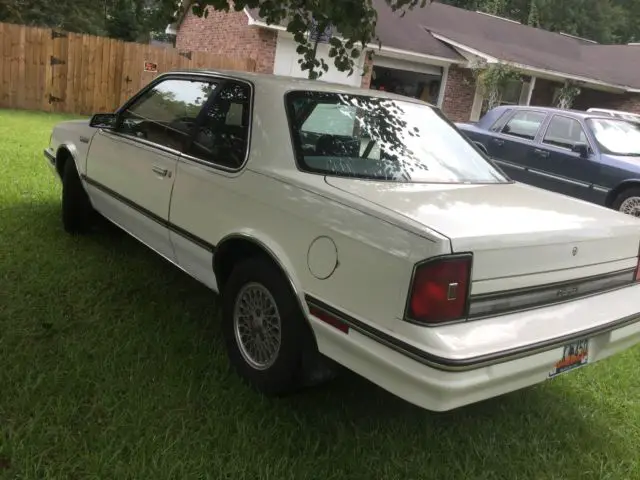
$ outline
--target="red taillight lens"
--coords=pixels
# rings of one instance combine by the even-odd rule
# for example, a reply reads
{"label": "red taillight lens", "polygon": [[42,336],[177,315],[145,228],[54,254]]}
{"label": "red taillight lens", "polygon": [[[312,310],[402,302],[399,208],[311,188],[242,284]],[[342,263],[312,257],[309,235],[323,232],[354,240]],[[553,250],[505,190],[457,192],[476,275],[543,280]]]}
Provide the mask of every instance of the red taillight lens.
{"label": "red taillight lens", "polygon": [[458,255],[449,257],[444,257],[419,265],[416,269],[411,288],[408,309],[409,319],[414,321],[435,324],[451,321],[463,318],[466,313],[472,259],[472,255]]}

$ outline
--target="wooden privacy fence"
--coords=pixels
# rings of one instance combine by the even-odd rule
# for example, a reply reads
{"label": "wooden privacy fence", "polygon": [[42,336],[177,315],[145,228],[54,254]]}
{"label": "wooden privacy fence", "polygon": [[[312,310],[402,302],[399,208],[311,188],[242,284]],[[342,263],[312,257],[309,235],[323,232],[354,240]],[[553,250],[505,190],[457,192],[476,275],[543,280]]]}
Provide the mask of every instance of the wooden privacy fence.
{"label": "wooden privacy fence", "polygon": [[176,69],[197,68],[255,71],[255,60],[248,58],[235,58],[201,52],[180,52],[175,49],[120,41],[108,38],[0,23],[0,107],[73,113],[87,115],[97,112],[108,112],[113,111],[136,92],[160,73]]}

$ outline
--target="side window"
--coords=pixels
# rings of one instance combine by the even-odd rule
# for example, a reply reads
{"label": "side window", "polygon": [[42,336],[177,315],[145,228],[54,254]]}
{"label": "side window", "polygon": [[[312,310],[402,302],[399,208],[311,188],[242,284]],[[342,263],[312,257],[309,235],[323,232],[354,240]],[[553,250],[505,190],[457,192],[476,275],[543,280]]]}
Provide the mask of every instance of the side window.
{"label": "side window", "polygon": [[215,84],[206,81],[196,80],[169,79],[161,82],[146,92],[124,111],[121,116],[119,131],[124,134],[133,136],[167,147],[177,150],[182,150],[191,133],[197,117],[205,103],[215,88]]}
{"label": "side window", "polygon": [[244,162],[248,148],[250,117],[250,97],[251,93],[249,85],[239,82],[231,81],[225,83],[221,88],[217,97],[208,107],[202,123],[197,129],[195,136],[187,152],[191,156],[207,161],[211,163],[233,169],[240,168]]}
{"label": "side window", "polygon": [[564,116],[555,115],[550,122],[544,137],[543,143],[560,147],[570,149],[577,143],[587,143],[586,137],[583,129],[580,123],[575,119]]}
{"label": "side window", "polygon": [[503,112],[490,128],[491,131],[498,132],[503,128],[511,112],[511,109],[508,109]]}
{"label": "side window", "polygon": [[540,112],[528,111],[519,111],[513,115],[501,130],[502,133],[527,139],[532,140],[534,139],[541,125],[546,118],[546,114]]}

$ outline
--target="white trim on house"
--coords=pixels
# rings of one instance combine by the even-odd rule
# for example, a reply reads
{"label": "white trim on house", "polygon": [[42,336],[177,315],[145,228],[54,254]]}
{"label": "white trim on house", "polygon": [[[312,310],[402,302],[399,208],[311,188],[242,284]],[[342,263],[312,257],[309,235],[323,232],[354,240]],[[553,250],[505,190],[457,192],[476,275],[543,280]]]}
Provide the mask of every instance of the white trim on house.
{"label": "white trim on house", "polygon": [[598,44],[599,42],[587,38],[581,37],[564,32],[557,32],[561,35],[572,38],[587,42],[594,44]]}
{"label": "white trim on house", "polygon": [[373,60],[373,65],[375,66],[418,73],[441,76],[442,74],[442,70],[439,66],[400,59],[394,57],[390,57],[379,55],[374,55]]}
{"label": "white trim on house", "polygon": [[638,92],[640,89],[636,89],[626,86],[609,83],[594,79],[536,67],[511,61],[504,61],[468,46],[435,32],[430,32],[434,37],[454,47],[455,48],[476,56],[482,58],[489,63],[496,63],[500,62],[509,65],[526,73],[534,74],[537,76],[546,76],[553,79],[570,80],[603,87],[617,91],[625,92]]}
{"label": "white trim on house", "polygon": [[407,59],[420,60],[424,63],[443,66],[448,65],[465,63],[465,61],[453,59],[415,52],[399,49],[392,47],[381,46],[372,44],[368,44],[366,49],[373,50],[375,54],[387,57],[391,57]]}
{"label": "white trim on house", "polygon": [[479,57],[490,63],[495,63],[499,61],[497,58],[480,51],[468,46],[455,41],[436,32],[430,31],[431,35],[435,38],[454,47],[455,48],[461,50],[477,57]]}
{"label": "white trim on house", "polygon": [[248,25],[277,30],[282,31],[287,31],[286,27],[279,25],[270,25],[266,23],[259,20],[254,19],[247,8],[245,6],[244,11],[248,19]]}

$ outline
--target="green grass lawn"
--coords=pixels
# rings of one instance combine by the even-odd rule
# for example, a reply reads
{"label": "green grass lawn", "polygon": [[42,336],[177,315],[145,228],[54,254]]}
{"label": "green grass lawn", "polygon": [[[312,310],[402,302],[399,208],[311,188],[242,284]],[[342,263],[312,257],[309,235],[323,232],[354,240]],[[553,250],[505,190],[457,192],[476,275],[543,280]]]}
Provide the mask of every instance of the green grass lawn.
{"label": "green grass lawn", "polygon": [[108,229],[78,239],[67,236],[60,227],[59,186],[41,155],[53,125],[65,117],[36,113],[0,111],[0,382],[0,479],[289,479],[525,479],[640,478],[640,348],[636,348],[608,360],[535,387],[446,414],[429,413],[405,403],[355,375],[345,374],[334,382],[286,399],[270,400],[253,393],[229,371],[221,339],[215,295],[126,235]]}

